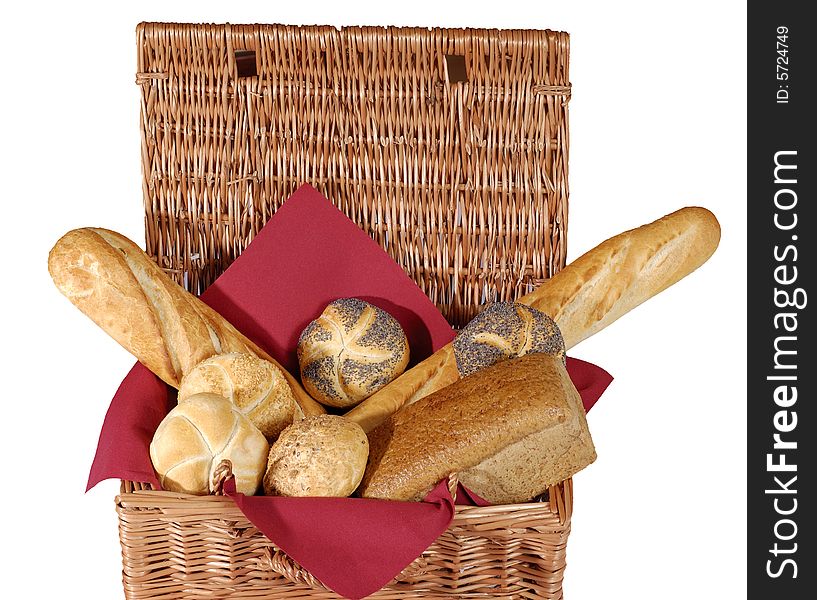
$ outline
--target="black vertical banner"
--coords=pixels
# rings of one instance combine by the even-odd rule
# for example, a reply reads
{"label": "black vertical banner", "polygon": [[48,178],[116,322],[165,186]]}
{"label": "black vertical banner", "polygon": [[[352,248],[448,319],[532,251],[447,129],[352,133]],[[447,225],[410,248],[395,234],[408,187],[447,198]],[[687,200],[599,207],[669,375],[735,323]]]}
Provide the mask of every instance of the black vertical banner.
{"label": "black vertical banner", "polygon": [[817,599],[817,538],[813,525],[817,504],[813,490],[817,487],[817,435],[814,380],[817,369],[813,312],[817,303],[814,282],[817,269],[817,216],[814,211],[817,168],[815,161],[817,102],[814,91],[817,48],[814,22],[807,16],[806,3],[768,1],[748,4],[748,491],[748,596],[752,599]]}

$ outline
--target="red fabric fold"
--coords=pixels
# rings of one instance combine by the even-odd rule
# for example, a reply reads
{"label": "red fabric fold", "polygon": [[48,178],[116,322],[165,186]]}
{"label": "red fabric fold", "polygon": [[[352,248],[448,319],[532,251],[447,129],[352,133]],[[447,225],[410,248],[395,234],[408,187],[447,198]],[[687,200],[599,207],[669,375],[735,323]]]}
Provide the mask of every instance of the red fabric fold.
{"label": "red fabric fold", "polygon": [[571,380],[579,392],[586,412],[592,408],[613,380],[613,377],[605,370],[591,363],[571,357],[567,357],[566,369]]}
{"label": "red fabric fold", "polygon": [[159,424],[175,403],[175,392],[138,361],[123,380],[112,400],[104,420],[86,488],[86,492],[103,480],[116,479],[149,483],[156,489],[162,489],[150,459],[149,445]]}
{"label": "red fabric fold", "polygon": [[[275,214],[234,263],[202,294],[202,299],[294,373],[299,373],[294,350],[301,330],[335,298],[352,296],[362,298],[390,312],[402,325],[410,342],[411,364],[420,361],[455,337],[452,329],[426,295],[376,243],[310,186],[302,186]],[[230,494],[244,514],[279,547],[331,589],[349,598],[361,598],[381,588],[418,556],[446,529],[453,516],[453,503],[444,481],[421,504],[352,498],[348,499],[249,497],[234,493]],[[160,484],[149,459],[149,445],[157,426],[175,401],[175,393],[138,362],[124,378],[107,411],[86,489],[105,479],[114,478]],[[590,409],[612,379],[608,373],[589,363],[568,357],[567,369],[582,397],[585,408]],[[485,501],[460,486],[457,503],[484,505]]]}
{"label": "red fabric fold", "polygon": [[335,592],[347,598],[358,599],[372,594],[393,579],[447,529],[454,515],[454,504],[445,481],[441,481],[426,497],[423,502],[402,502],[366,499],[288,498],[250,497],[236,492],[232,478],[225,485],[225,490],[251,522],[290,557]]}

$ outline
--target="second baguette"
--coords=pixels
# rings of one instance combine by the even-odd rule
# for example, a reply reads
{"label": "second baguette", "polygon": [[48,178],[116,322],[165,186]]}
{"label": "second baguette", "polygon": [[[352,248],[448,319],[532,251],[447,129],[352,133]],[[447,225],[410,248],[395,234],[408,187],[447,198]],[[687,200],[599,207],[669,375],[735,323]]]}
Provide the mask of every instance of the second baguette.
{"label": "second baguette", "polygon": [[[612,323],[627,312],[686,276],[705,262],[714,252],[720,240],[720,227],[714,215],[706,209],[698,207],[686,207],[653,222],[615,236],[589,251],[542,284],[539,288],[517,300],[553,318],[557,324],[568,349]],[[346,415],[369,431],[400,408],[456,381],[460,377],[454,361],[452,344],[448,344],[424,361],[409,370]]]}
{"label": "second baguette", "polygon": [[709,210],[699,207],[686,207],[650,223],[610,238],[571,263],[534,291],[518,299],[520,303],[529,305],[552,317],[559,325],[567,350],[607,326],[640,304],[664,290],[701,266],[714,252],[720,240],[720,227],[716,218]]}

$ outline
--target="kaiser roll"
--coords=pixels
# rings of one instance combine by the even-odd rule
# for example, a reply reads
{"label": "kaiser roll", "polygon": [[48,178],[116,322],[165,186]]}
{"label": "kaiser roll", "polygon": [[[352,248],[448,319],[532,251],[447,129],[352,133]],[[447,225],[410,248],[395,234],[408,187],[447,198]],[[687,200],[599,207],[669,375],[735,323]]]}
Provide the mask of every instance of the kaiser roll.
{"label": "kaiser roll", "polygon": [[509,302],[496,302],[474,317],[458,334],[453,343],[454,353],[459,374],[463,377],[470,375],[501,360],[522,356],[532,353],[545,353],[556,357],[565,363],[565,344],[558,326],[551,318],[542,312],[522,304]]}
{"label": "kaiser roll", "polygon": [[359,299],[343,298],[330,303],[319,317],[310,323],[301,334],[297,348],[303,384],[305,388],[315,399],[324,404],[341,408],[354,406],[390,382],[404,371],[409,359],[409,347],[405,334],[396,319],[383,310]]}
{"label": "kaiser roll", "polygon": [[159,425],[150,444],[150,456],[163,488],[171,491],[202,495],[212,492],[214,488],[213,473],[223,459],[231,461],[237,491],[247,495],[255,494],[263,475],[269,448],[266,438],[230,401],[213,394],[198,394],[189,397],[172,410]]}

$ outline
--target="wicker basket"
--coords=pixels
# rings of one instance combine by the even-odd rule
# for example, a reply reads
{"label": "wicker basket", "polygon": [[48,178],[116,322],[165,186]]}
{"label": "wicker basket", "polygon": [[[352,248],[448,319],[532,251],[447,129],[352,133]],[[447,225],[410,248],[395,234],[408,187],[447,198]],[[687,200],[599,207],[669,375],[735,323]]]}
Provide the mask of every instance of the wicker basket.
{"label": "wicker basket", "polygon": [[[199,294],[242,251],[269,217],[301,183],[311,183],[376,240],[405,269],[455,327],[463,326],[486,302],[515,299],[563,267],[566,251],[567,203],[567,103],[570,97],[567,34],[547,31],[446,30],[434,29],[142,24],[137,27],[138,69],[136,80],[141,90],[142,165],[148,254],[190,290]],[[126,598],[337,598],[279,550],[225,497],[197,497],[152,490],[142,483],[124,481],[117,501],[123,556],[123,578]],[[551,488],[542,502],[481,508],[458,506],[451,527],[407,569],[373,597],[560,598],[572,503],[571,481]]]}

